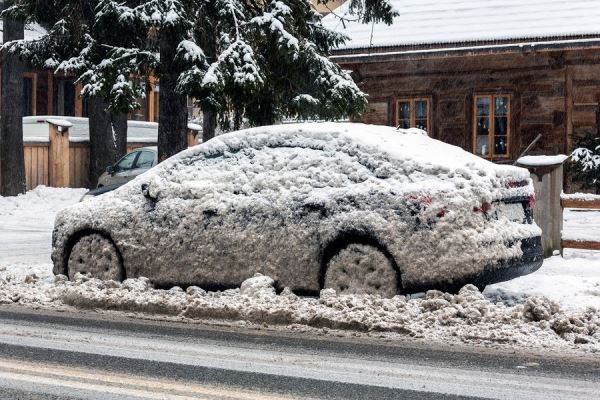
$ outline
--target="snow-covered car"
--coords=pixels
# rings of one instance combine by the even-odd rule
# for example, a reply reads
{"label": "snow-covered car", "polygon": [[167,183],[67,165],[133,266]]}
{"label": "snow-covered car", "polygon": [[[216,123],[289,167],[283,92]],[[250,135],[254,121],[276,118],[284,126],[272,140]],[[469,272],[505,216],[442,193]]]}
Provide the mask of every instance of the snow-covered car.
{"label": "snow-covered car", "polygon": [[226,134],[179,153],[118,189],[65,210],[57,216],[53,236],[54,273],[72,277],[77,273],[88,273],[99,278],[120,280],[144,275],[158,287],[195,285],[212,290],[236,287],[257,272],[271,276],[279,289],[287,287],[300,294],[315,294],[327,286],[342,292],[380,293],[385,296],[434,288],[454,290],[469,282],[481,286],[529,273],[542,266],[541,231],[532,220],[533,187],[527,170],[511,166],[497,165],[455,147],[427,137],[424,131],[358,124],[317,123],[281,125],[250,129]]}

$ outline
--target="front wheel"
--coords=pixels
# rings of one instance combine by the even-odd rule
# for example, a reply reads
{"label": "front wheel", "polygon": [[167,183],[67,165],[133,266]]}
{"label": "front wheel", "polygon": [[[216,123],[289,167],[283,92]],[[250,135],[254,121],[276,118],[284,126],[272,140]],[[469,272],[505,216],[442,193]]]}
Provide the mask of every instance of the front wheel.
{"label": "front wheel", "polygon": [[332,288],[341,294],[378,294],[384,297],[392,297],[398,293],[398,284],[397,273],[390,259],[380,250],[372,245],[353,243],[339,250],[328,262],[324,282],[324,288]]}
{"label": "front wheel", "polygon": [[110,239],[98,233],[93,233],[81,237],[72,248],[68,260],[67,271],[69,279],[73,279],[77,273],[88,274],[95,278],[106,280],[113,280],[122,281],[124,277],[120,256],[116,247]]}

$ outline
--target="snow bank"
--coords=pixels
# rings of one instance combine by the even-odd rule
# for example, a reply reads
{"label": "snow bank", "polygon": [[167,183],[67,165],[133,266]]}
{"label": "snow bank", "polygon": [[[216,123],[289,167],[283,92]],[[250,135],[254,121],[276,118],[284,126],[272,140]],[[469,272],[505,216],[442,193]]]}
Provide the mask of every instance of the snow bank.
{"label": "snow bank", "polygon": [[[505,282],[488,286],[483,293],[492,301],[504,303],[511,306],[521,303],[529,296],[543,296],[560,304],[565,309],[576,311],[581,311],[589,307],[600,309],[600,252],[594,252],[570,251],[565,248],[565,257],[555,256],[546,259],[542,268],[536,273],[521,277]],[[600,229],[596,234],[596,241],[600,236]]]}
{"label": "snow bank", "polygon": [[22,263],[33,264],[50,262],[51,236],[55,216],[57,212],[77,202],[85,192],[85,189],[54,188],[39,186],[23,195],[11,197],[0,197],[0,265],[6,265],[10,263]]}
{"label": "snow bank", "polygon": [[[600,211],[596,210],[580,209],[565,209],[563,212],[563,220],[562,239],[567,240],[590,241],[600,241]],[[600,251],[598,254],[600,260]]]}
{"label": "snow bank", "polygon": [[0,304],[21,304],[30,306],[59,308],[72,307],[152,314],[154,318],[173,317],[195,320],[210,320],[243,322],[261,325],[300,326],[358,332],[387,332],[397,335],[449,343],[458,342],[488,345],[546,348],[569,348],[585,351],[596,352],[600,350],[600,311],[592,308],[577,312],[563,310],[557,303],[542,297],[528,297],[520,304],[512,306],[491,302],[472,285],[467,285],[455,295],[429,290],[422,298],[412,299],[400,295],[387,299],[372,295],[339,295],[332,289],[323,289],[319,298],[298,297],[287,289],[276,295],[272,279],[266,276],[256,276],[245,281],[240,289],[233,289],[220,292],[206,292],[199,288],[160,290],[152,288],[147,278],[129,279],[122,283],[92,279],[80,274],[71,282],[59,275],[51,285],[35,276],[18,276],[0,271]]}

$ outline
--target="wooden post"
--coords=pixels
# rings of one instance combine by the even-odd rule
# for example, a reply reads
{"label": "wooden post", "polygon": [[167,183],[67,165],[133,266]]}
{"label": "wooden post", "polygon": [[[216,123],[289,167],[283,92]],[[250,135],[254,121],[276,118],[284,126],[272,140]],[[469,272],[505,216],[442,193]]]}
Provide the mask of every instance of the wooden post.
{"label": "wooden post", "polygon": [[534,220],[539,225],[542,230],[542,245],[544,249],[544,255],[547,257],[552,255],[553,251],[561,249],[561,234],[563,221],[560,197],[563,187],[563,168],[562,164],[567,158],[567,156],[557,156],[556,161],[552,163],[545,162],[543,157],[537,158],[531,155],[528,159],[522,158],[517,161],[518,165],[526,168],[530,171],[533,182],[535,192],[536,202],[534,209]]}
{"label": "wooden post", "polygon": [[69,187],[70,179],[70,170],[69,128],[73,125],[66,120],[52,119],[45,120],[49,126],[49,140],[50,144],[48,161],[49,165],[48,171],[49,175],[49,186],[54,187]]}
{"label": "wooden post", "polygon": [[188,123],[187,130],[187,143],[188,147],[192,147],[197,145],[203,142],[202,137],[202,125],[197,124],[193,123]]}
{"label": "wooden post", "polygon": [[197,145],[198,143],[197,139],[198,131],[191,129],[188,128],[187,133],[187,143],[188,147],[192,147]]}

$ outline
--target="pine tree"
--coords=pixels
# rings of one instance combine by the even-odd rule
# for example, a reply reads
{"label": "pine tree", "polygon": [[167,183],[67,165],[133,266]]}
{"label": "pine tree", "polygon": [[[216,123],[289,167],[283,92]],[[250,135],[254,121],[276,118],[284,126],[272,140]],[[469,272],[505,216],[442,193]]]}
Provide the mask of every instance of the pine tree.
{"label": "pine tree", "polygon": [[[185,99],[189,95],[197,100],[204,112],[204,140],[213,137],[217,122],[224,131],[246,125],[260,125],[271,124],[286,117],[334,119],[359,115],[366,106],[366,95],[355,85],[349,73],[327,58],[332,49],[346,40],[344,36],[327,30],[321,23],[321,15],[314,10],[309,0],[142,0],[135,1],[111,0],[86,1],[79,0],[53,0],[65,10],[87,4],[94,4],[93,21],[82,25],[81,32],[67,36],[84,38],[73,48],[79,51],[76,57],[63,57],[57,69],[77,73],[84,86],[83,97],[99,96],[106,100],[110,111],[123,113],[137,107],[136,99],[144,95],[144,86],[138,83],[151,72],[160,80],[159,149],[160,160],[185,148],[187,113]],[[364,22],[381,21],[390,23],[394,13],[387,0],[350,0],[352,8]],[[50,41],[62,41],[62,34],[56,29],[49,32]],[[23,0],[23,3],[36,4],[37,0]],[[63,14],[61,25],[70,19]]]}
{"label": "pine tree", "polygon": [[[18,40],[5,43],[4,48],[13,54],[17,54],[35,67],[78,77],[79,82],[85,82],[83,97],[87,100],[89,113],[90,151],[90,161],[89,180],[92,188],[107,166],[113,164],[127,152],[127,110],[135,109],[135,103],[128,103],[128,107],[109,108],[109,99],[122,100],[121,91],[126,90],[134,91],[127,79],[125,84],[118,85],[123,79],[122,75],[111,75],[109,79],[115,82],[110,88],[96,84],[96,75],[89,74],[89,70],[108,58],[111,46],[120,45],[128,36],[122,36],[111,30],[108,25],[95,25],[95,2],[59,0],[50,1],[20,0],[6,14],[40,24],[48,29],[48,33],[38,40],[30,41]],[[117,73],[113,69],[109,73]]]}

